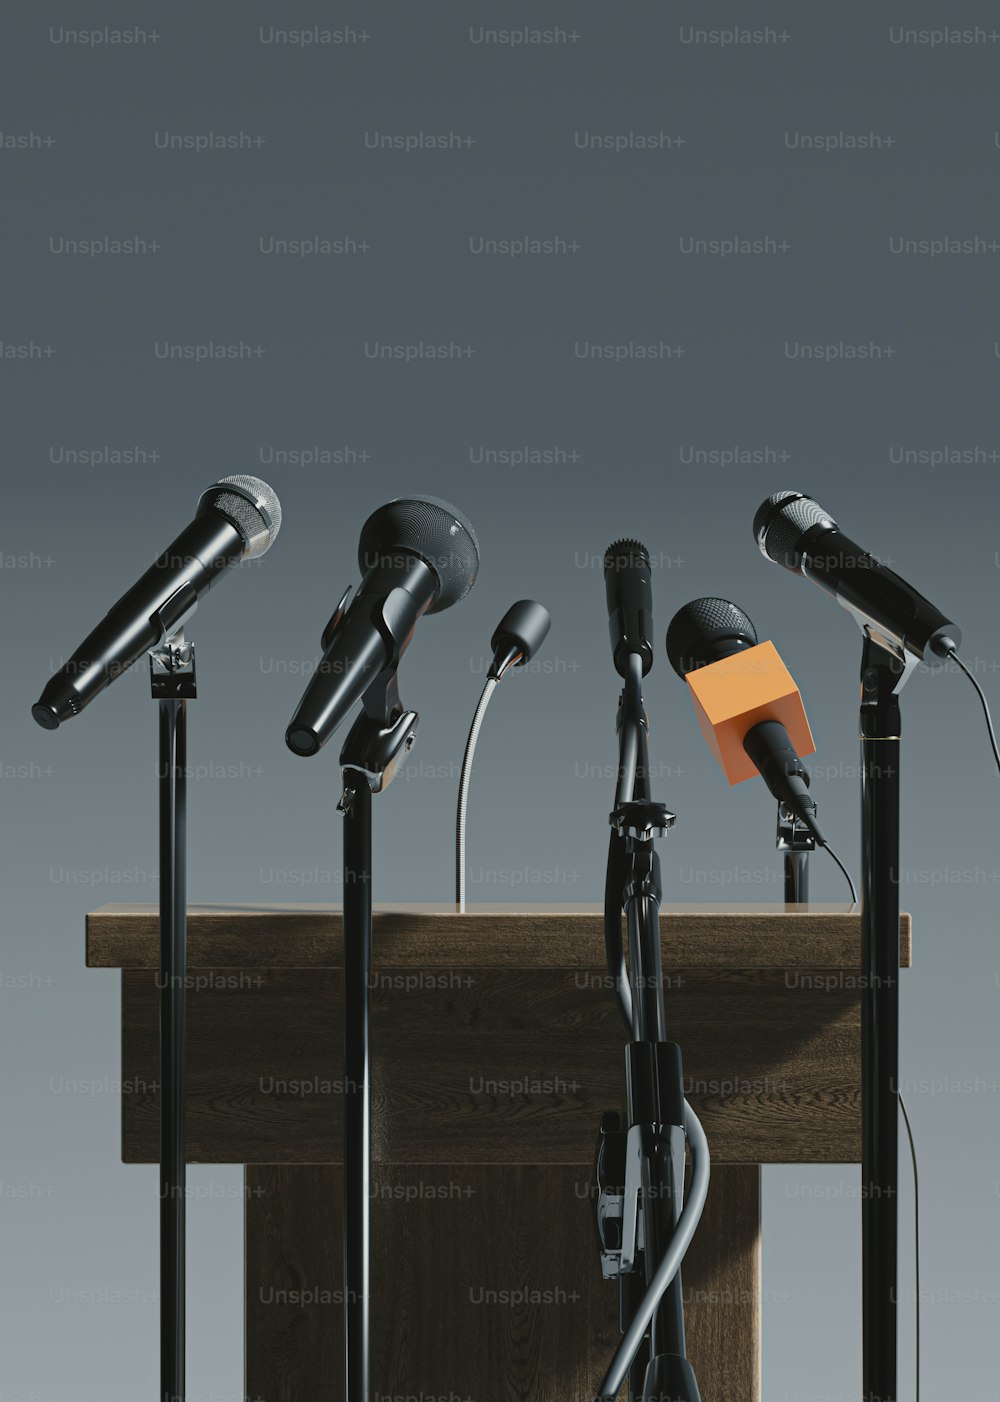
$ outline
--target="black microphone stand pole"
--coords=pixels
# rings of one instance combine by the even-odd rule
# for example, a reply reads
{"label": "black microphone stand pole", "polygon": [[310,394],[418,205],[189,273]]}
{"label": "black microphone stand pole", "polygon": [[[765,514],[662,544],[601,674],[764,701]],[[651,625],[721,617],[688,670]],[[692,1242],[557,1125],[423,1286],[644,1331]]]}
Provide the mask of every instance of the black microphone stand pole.
{"label": "black microphone stand pole", "polygon": [[372,938],[372,797],[389,786],[401,758],[413,747],[419,718],[415,712],[402,710],[395,671],[380,673],[364,696],[362,711],[346,738],[340,757],[344,790],[337,809],[343,814],[344,1072],[344,1402],[370,1402],[370,1127],[371,1123],[370,1070]]}
{"label": "black microphone stand pole", "polygon": [[[647,725],[643,704],[641,658],[632,656],[618,707],[619,773],[612,824],[605,917],[609,968],[617,987],[622,968],[621,917],[625,913],[629,955],[631,1035],[626,1047],[627,1127],[614,1112],[603,1117],[597,1150],[598,1228],[604,1277],[619,1279],[621,1326],[624,1334],[671,1241],[683,1203],[685,1170],[684,1093],[680,1046],[667,1040],[659,918],[662,890],[659,860],[653,842],[672,828],[676,817],[650,795]],[[628,1372],[628,1402],[656,1402],[669,1396],[675,1402],[699,1402],[700,1394],[686,1351],[682,1275],[679,1268],[660,1300]]]}
{"label": "black microphone stand pole", "polygon": [[186,1154],[186,780],[187,759],[186,704],[196,696],[194,651],[180,628],[150,653],[151,695],[158,702],[159,738],[160,965],[159,970],[160,1020],[159,1072],[160,1076],[160,1402],[185,1402]]}
{"label": "black microphone stand pole", "polygon": [[915,658],[901,657],[866,634],[861,669],[860,729],[862,761],[862,933],[864,982],[862,1008],[862,1232],[863,1254],[863,1402],[897,1402],[899,956],[900,690],[916,665]]}
{"label": "black microphone stand pole", "polygon": [[777,850],[784,855],[784,903],[789,904],[807,904],[809,899],[809,854],[815,850],[815,838],[803,822],[783,802],[779,800],[777,824]]}

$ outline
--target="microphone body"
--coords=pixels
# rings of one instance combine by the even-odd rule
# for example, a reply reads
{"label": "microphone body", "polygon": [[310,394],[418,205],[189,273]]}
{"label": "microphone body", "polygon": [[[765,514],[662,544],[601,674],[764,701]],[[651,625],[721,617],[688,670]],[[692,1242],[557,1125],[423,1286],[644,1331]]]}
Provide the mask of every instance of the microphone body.
{"label": "microphone body", "polygon": [[610,545],[605,554],[604,569],[611,641],[615,668],[623,679],[628,673],[628,657],[638,654],[642,659],[642,675],[647,675],[653,663],[652,636],[652,598],[650,557],[645,547],[635,540],[621,540]]}
{"label": "microphone body", "polygon": [[900,650],[932,664],[945,659],[962,642],[959,628],[903,579],[839,530],[837,523],[811,499],[796,492],[780,492],[763,502],[754,519],[754,536],[764,557],[814,581],[847,609],[861,616],[863,621]]}
{"label": "microphone body", "polygon": [[438,584],[431,569],[416,556],[407,556],[369,570],[341,622],[335,629],[316,672],[300,702],[286,732],[286,743],[294,753],[305,756],[315,754],[321,749],[381,672],[396,666],[411,639],[420,616],[434,603]]}
{"label": "microphone body", "polygon": [[746,732],[743,743],[745,752],[754,764],[772,795],[803,821],[821,847],[827,845],[816,821],[816,804],[809,792],[809,776],[783,724],[775,720],[765,720],[758,723]]}
{"label": "microphone body", "polygon": [[[182,625],[217,579],[247,555],[258,555],[268,548],[280,525],[280,505],[271,489],[256,479],[242,478],[217,483],[201,496],[196,517],[128,592],[124,594],[47,684],[31,713],[43,728],[52,729],[82,710],[120,674]],[[234,484],[256,483],[254,491]]]}

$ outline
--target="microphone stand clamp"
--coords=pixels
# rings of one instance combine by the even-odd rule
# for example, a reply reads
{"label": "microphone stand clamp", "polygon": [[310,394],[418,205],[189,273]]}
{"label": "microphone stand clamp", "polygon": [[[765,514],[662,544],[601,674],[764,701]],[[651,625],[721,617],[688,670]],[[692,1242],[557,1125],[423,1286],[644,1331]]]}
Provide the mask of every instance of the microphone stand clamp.
{"label": "microphone stand clamp", "polygon": [[151,692],[152,700],[183,700],[196,699],[197,693],[194,645],[185,640],[183,626],[170,637],[166,637],[154,648],[149,651]]}
{"label": "microphone stand clamp", "polygon": [[668,810],[664,804],[651,799],[633,799],[619,804],[610,814],[610,822],[618,836],[636,841],[647,842],[666,836],[676,823],[676,815]]}

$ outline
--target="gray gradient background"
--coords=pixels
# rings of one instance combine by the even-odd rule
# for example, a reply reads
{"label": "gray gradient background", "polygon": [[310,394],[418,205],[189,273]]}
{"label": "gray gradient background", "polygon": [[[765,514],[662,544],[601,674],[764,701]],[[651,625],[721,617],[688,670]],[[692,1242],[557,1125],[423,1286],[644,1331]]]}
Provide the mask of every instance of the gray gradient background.
{"label": "gray gradient background", "polygon": [[[857,871],[856,695],[859,636],[830,600],[758,558],[749,525],[760,498],[786,485],[807,490],[963,624],[966,655],[998,702],[997,251],[938,257],[893,255],[890,238],[997,238],[1000,165],[995,8],[984,5],[668,6],[373,4],[296,6],[8,6],[0,35],[2,129],[55,143],[2,151],[3,341],[55,352],[0,364],[6,444],[3,733],[5,900],[0,993],[3,1082],[0,1319],[3,1402],[132,1402],[156,1387],[156,1174],[118,1161],[118,976],[83,969],[83,914],[108,900],[156,901],[155,717],[142,668],[55,736],[34,727],[28,709],[47,674],[188,519],[201,489],[226,472],[258,473],[279,490],[286,519],[274,551],[221,589],[194,621],[201,696],[192,709],[191,762],[222,768],[190,786],[192,901],[337,900],[336,886],[317,882],[336,859],[336,750],[309,764],[288,754],[281,737],[334,600],[355,575],[356,536],[367,512],[395,493],[428,492],[456,501],[476,522],[483,553],[478,585],[461,607],[424,623],[406,661],[403,696],[424,717],[408,774],[377,807],[380,899],[448,900],[455,773],[494,622],[516,596],[540,597],[556,620],[537,669],[504,685],[484,731],[472,798],[471,899],[576,902],[601,899],[617,691],[606,638],[599,554],[616,534],[641,534],[654,554],[658,631],[687,598],[714,592],[735,598],[778,644],[807,698],[820,749],[816,790],[825,824]],[[994,1399],[999,1253],[995,776],[977,703],[964,679],[918,674],[905,695],[903,904],[915,913],[916,965],[904,984],[903,1066],[921,1149],[925,1208],[926,1396]],[[765,1174],[765,1394],[769,1402],[831,1402],[860,1393],[858,1169],[767,1170]],[[647,690],[660,792],[680,817],[663,855],[668,900],[757,902],[778,895],[772,805],[758,783],[728,793],[661,652]],[[234,1168],[192,1172],[189,1397],[218,1402],[241,1395],[241,1184]],[[157,359],[155,343],[243,342],[264,348],[260,358],[198,364]],[[307,49],[260,43],[259,25],[352,25],[353,42]],[[91,258],[51,253],[50,239],[134,236],[159,242],[155,254]],[[141,26],[157,40],[102,50],[52,41],[71,24]],[[366,239],[368,252],[301,258],[262,255],[261,237]],[[785,253],[725,258],[682,254],[680,239],[736,236],[788,242]],[[470,27],[533,23],[578,37],[517,48],[470,43]],[[472,345],[469,358],[401,363],[365,358],[372,341]],[[775,42],[729,46],[683,43],[684,28],[736,23],[788,31]],[[517,258],[473,255],[470,237],[576,240],[578,251]],[[791,342],[891,345],[891,357],[830,363],[789,359]],[[579,132],[662,132],[685,143],[621,152],[576,149]],[[365,148],[371,133],[456,133],[474,145],[409,153]],[[250,150],[157,150],[155,132],[260,135]],[[785,133],[891,135],[882,150],[789,150]],[[582,343],[664,343],[685,354],[619,363],[578,357]],[[894,42],[891,26],[984,28],[977,42]],[[529,446],[563,460],[520,467],[483,464],[481,454]],[[140,447],[142,461],[122,465],[65,462],[66,453]],[[350,461],[275,467],[272,453],[318,446]],[[839,874],[816,861],[814,897],[842,900]],[[735,447],[760,459],[726,466],[689,457]],[[131,1304],[73,1302],[86,1291],[139,1295]],[[910,1395],[910,1313],[903,1310],[904,1397]]]}

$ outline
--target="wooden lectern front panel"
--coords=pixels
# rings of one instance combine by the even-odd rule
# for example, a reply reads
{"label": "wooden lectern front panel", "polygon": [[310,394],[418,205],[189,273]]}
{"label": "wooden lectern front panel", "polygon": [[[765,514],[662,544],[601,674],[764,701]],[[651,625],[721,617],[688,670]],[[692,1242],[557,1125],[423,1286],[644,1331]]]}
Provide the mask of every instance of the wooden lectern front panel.
{"label": "wooden lectern front panel", "polygon": [[[591,1402],[619,1340],[617,1283],[601,1280],[589,1175],[565,1166],[383,1166],[374,1174],[372,1203],[373,1387],[374,1396],[502,1402]],[[262,1402],[291,1402],[338,1395],[342,1366],[342,1175],[337,1166],[248,1167],[246,1202],[246,1395]],[[760,1170],[747,1166],[716,1169],[700,1230],[686,1261],[683,1279],[689,1351],[704,1398],[760,1402]]]}

